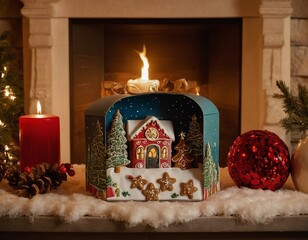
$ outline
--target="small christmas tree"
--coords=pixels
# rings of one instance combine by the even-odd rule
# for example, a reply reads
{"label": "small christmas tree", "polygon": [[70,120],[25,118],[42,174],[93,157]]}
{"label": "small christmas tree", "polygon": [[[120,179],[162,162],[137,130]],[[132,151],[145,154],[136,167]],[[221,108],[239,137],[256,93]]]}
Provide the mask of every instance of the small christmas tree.
{"label": "small christmas tree", "polygon": [[20,65],[17,52],[11,45],[9,41],[9,36],[8,32],[5,32],[0,35],[0,158],[6,165],[17,168],[17,165],[19,161],[19,118],[23,113],[23,85],[22,76],[20,72]]}
{"label": "small christmas tree", "polygon": [[106,185],[109,187],[113,186],[114,184],[112,179],[110,175],[107,177]]}
{"label": "small christmas tree", "polygon": [[187,169],[192,168],[192,166],[191,164],[194,160],[194,158],[191,152],[191,150],[189,146],[187,144],[185,138],[185,133],[183,132],[181,132],[179,136],[180,136],[180,141],[175,147],[175,149],[177,152],[173,158],[172,159],[173,163],[174,161],[174,167],[179,167],[182,169]]}
{"label": "small christmas tree", "polygon": [[200,131],[200,126],[198,122],[197,121],[197,117],[194,115],[193,115],[189,124],[189,128],[187,136],[187,142],[191,149],[193,154],[197,160],[197,161],[202,162],[203,150],[203,136],[201,132]]}
{"label": "small christmas tree", "polygon": [[89,164],[89,181],[93,184],[101,189],[105,189],[106,187],[106,159],[105,146],[103,142],[103,133],[101,129],[101,124],[97,121],[95,126],[94,137],[91,144],[90,149],[91,162]]}
{"label": "small christmas tree", "polygon": [[281,122],[282,127],[288,131],[293,131],[301,133],[303,139],[307,136],[308,122],[308,92],[306,87],[302,85],[298,84],[298,96],[293,96],[286,85],[283,81],[277,81],[276,84],[282,93],[275,93],[272,97],[283,100],[283,107],[284,111],[288,116],[282,119]]}
{"label": "small christmas tree", "polygon": [[130,164],[130,162],[128,159],[127,147],[126,143],[127,141],[126,136],[125,138],[126,133],[123,126],[123,120],[122,115],[121,115],[119,110],[117,110],[114,116],[109,134],[108,133],[107,146],[107,169],[113,167],[120,166],[124,166]]}
{"label": "small christmas tree", "polygon": [[211,149],[209,144],[206,144],[205,155],[203,162],[203,166],[204,186],[204,190],[206,194],[207,198],[208,197],[214,193],[213,188],[213,184],[216,183],[217,185],[217,172],[215,163],[212,156]]}

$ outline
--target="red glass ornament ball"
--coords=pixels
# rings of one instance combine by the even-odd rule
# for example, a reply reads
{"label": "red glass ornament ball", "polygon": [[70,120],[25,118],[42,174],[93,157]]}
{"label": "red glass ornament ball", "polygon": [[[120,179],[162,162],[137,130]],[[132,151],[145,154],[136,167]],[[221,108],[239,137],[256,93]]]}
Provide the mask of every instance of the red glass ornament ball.
{"label": "red glass ornament ball", "polygon": [[239,187],[243,186],[255,189],[265,189],[276,190],[282,187],[289,175],[290,171],[290,157],[288,149],[285,143],[274,133],[266,130],[253,130],[242,134],[235,140],[229,151],[227,161],[229,174],[237,186]]}

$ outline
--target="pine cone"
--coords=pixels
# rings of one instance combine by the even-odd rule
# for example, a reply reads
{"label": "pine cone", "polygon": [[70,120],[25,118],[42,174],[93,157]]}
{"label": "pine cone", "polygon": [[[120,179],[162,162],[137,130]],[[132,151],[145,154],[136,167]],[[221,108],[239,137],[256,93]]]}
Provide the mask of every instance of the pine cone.
{"label": "pine cone", "polygon": [[7,179],[9,184],[13,189],[17,189],[18,188],[19,178],[20,176],[20,172],[16,170],[10,169],[9,169],[7,173],[6,178]]}
{"label": "pine cone", "polygon": [[54,164],[51,166],[50,166],[46,163],[44,163],[46,167],[46,177],[47,175],[50,179],[52,184],[51,185],[52,189],[55,188],[59,187],[63,182],[63,181],[67,181],[67,174],[60,171],[60,167],[56,164]]}
{"label": "pine cone", "polygon": [[62,183],[62,182],[67,180],[67,174],[61,172],[59,166],[56,164],[50,166],[50,165],[46,163],[41,163],[43,164],[38,164],[35,168],[31,168],[29,173],[25,172],[21,173],[18,171],[13,171],[13,170],[8,173],[6,178],[9,182],[10,186],[17,190],[17,195],[20,196],[30,198],[38,194],[42,194],[46,193],[55,188],[59,187]]}
{"label": "pine cone", "polygon": [[[30,173],[28,173],[24,172],[19,174],[19,177],[18,174],[16,172],[15,177],[15,178],[17,181],[17,186],[14,182],[15,188],[13,189],[17,190],[17,195],[20,196],[30,198],[35,195],[39,193],[38,189],[37,188],[34,184],[35,177],[33,173],[33,168],[32,168]],[[16,178],[17,178],[18,175],[18,178],[17,180]]]}

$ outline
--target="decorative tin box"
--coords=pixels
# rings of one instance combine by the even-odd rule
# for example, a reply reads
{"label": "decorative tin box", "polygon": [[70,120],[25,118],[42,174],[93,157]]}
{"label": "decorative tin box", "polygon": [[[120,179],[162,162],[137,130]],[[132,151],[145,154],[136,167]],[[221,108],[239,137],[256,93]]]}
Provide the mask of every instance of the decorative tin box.
{"label": "decorative tin box", "polygon": [[201,96],[186,94],[154,93],[137,95],[115,95],[103,98],[93,103],[85,112],[86,152],[86,182],[87,190],[96,196],[110,201],[123,200],[137,200],[141,201],[166,200],[200,201],[205,199],[219,189],[219,112],[212,102]]}

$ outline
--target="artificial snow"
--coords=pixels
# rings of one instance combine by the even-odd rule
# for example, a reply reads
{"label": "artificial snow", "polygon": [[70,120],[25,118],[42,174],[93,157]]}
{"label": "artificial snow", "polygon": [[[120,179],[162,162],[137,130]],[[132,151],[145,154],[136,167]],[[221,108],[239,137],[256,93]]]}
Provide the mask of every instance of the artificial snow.
{"label": "artificial snow", "polygon": [[92,216],[106,218],[118,221],[124,221],[130,226],[135,226],[141,224],[146,224],[155,228],[181,222],[186,222],[201,217],[218,216],[237,216],[241,221],[256,223],[268,223],[276,216],[287,216],[304,214],[308,214],[308,194],[296,191],[290,177],[283,188],[274,192],[270,190],[255,190],[247,188],[237,188],[229,176],[227,168],[220,168],[220,178],[221,190],[213,195],[207,201],[193,202],[171,202],[167,201],[157,202],[136,202],[132,201],[118,202],[109,202],[98,199],[86,192],[85,187],[85,165],[73,165],[76,175],[73,177],[68,177],[68,181],[63,183],[59,188],[50,192],[50,193],[38,195],[30,199],[19,197],[15,195],[12,189],[4,179],[0,184],[0,216],[7,216],[11,217],[26,216],[33,218],[44,215],[49,216],[57,216],[67,222],[74,222],[85,216]]}

